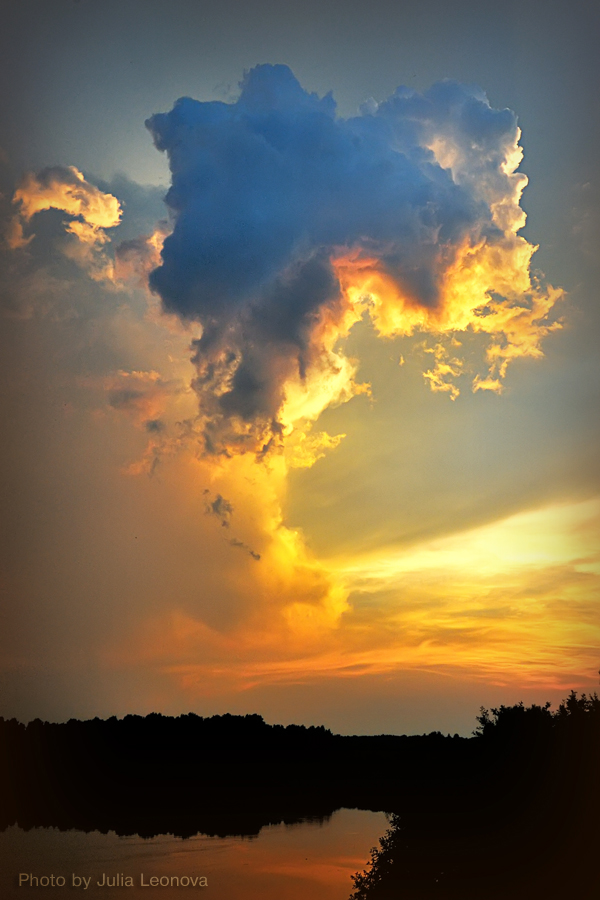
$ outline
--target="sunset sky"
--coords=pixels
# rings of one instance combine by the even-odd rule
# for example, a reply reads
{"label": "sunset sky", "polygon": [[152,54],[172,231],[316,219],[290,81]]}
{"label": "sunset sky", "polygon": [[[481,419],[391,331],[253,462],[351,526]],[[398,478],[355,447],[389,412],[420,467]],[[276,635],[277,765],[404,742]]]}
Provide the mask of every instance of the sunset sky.
{"label": "sunset sky", "polygon": [[343,733],[469,732],[480,705],[561,699],[571,689],[595,691],[600,663],[600,300],[598,112],[600,13],[586,0],[295,3],[170,0],[21,0],[4,11],[0,55],[0,349],[2,413],[2,601],[0,715],[57,720],[138,713],[260,713],[269,722],[321,724]]}

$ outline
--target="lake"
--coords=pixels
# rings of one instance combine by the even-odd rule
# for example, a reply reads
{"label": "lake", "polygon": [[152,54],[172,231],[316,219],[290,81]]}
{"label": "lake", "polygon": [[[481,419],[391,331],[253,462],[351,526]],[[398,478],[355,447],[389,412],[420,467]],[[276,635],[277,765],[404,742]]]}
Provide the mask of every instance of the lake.
{"label": "lake", "polygon": [[148,839],[137,836],[119,836],[114,833],[63,831],[53,828],[33,828],[27,831],[13,825],[0,834],[1,897],[10,897],[81,896],[137,898],[183,898],[200,895],[218,900],[320,900],[347,900],[353,888],[351,876],[366,867],[372,848],[388,828],[385,813],[341,808],[324,821],[303,821],[293,825],[280,824],[263,827],[257,837],[211,837],[201,834],[186,838],[163,835]]}

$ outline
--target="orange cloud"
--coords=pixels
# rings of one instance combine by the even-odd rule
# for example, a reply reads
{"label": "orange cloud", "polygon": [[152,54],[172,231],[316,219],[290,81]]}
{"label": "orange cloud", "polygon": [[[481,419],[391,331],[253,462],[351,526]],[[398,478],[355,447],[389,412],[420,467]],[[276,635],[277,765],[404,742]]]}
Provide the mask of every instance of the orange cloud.
{"label": "orange cloud", "polygon": [[87,181],[81,172],[74,166],[49,168],[37,173],[26,173],[12,200],[19,210],[11,223],[8,239],[9,246],[15,249],[24,248],[34,236],[24,237],[23,225],[28,225],[37,213],[51,209],[61,210],[73,218],[66,226],[66,231],[77,240],[65,246],[64,252],[87,270],[89,275],[96,280],[111,281],[115,270],[112,262],[101,249],[110,240],[104,229],[116,227],[121,220],[121,207],[116,197],[102,191]]}
{"label": "orange cloud", "polygon": [[19,213],[24,222],[29,222],[36,213],[53,208],[62,210],[75,217],[81,217],[88,229],[101,229],[113,227],[119,223],[121,213],[119,201],[110,194],[106,194],[88,182],[76,167],[70,166],[43,170],[39,175],[28,173],[14,195],[13,202],[19,205]]}
{"label": "orange cloud", "polygon": [[[562,290],[541,284],[530,276],[530,260],[536,248],[516,234],[499,240],[480,239],[475,245],[465,244],[456,252],[454,261],[447,267],[441,282],[439,300],[433,307],[417,303],[400,288],[391,275],[383,271],[381,261],[357,251],[334,258],[333,263],[345,297],[358,316],[366,313],[372,320],[379,334],[384,337],[405,336],[420,332],[438,336],[455,336],[467,332],[488,334],[491,339],[486,351],[488,369],[486,375],[477,374],[473,380],[473,390],[487,389],[501,392],[509,363],[519,358],[543,356],[542,341],[547,335],[561,328],[561,322],[552,317],[556,305],[564,296]],[[460,391],[454,381],[464,370],[464,361],[456,357],[450,359],[440,343],[433,350],[436,366],[424,374],[433,391],[447,391],[453,400]]]}
{"label": "orange cloud", "polygon": [[[457,248],[440,246],[437,252],[440,277],[437,302],[429,307],[408,295],[375,255],[359,248],[342,250],[333,263],[348,304],[359,315],[368,314],[380,335],[390,337],[423,332],[434,336],[453,335],[468,332],[487,334],[491,337],[486,351],[487,373],[474,376],[471,389],[501,392],[509,363],[519,358],[544,356],[541,345],[546,336],[562,326],[554,314],[556,305],[564,296],[563,292],[531,276],[531,259],[537,248],[517,233],[527,221],[519,202],[528,177],[516,171],[524,155],[519,143],[520,130],[507,134],[503,146],[493,146],[487,154],[482,146],[472,144],[448,122],[445,128],[438,125],[425,142],[443,168],[449,170],[455,183],[469,186],[473,194],[489,207],[496,233],[485,235],[474,230]],[[460,392],[454,380],[464,371],[464,359],[449,359],[439,343],[435,351],[436,366],[424,374],[432,390],[447,392],[453,400]]]}

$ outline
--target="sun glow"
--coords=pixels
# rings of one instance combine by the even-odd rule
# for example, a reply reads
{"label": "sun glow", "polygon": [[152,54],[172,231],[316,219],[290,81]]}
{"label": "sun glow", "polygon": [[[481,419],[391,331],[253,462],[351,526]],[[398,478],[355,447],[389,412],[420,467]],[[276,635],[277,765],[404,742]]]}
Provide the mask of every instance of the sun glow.
{"label": "sun glow", "polygon": [[[240,535],[261,549],[261,560],[243,569],[246,585],[239,588],[254,595],[255,605],[239,624],[225,632],[212,630],[187,613],[155,622],[153,640],[144,629],[141,645],[143,657],[177,680],[183,690],[193,695],[210,696],[223,690],[244,691],[262,685],[316,682],[323,679],[389,675],[412,669],[451,674],[456,678],[553,687],[583,683],[595,669],[600,633],[597,605],[600,588],[600,557],[597,550],[600,527],[600,502],[592,500],[527,512],[462,533],[436,539],[402,550],[394,546],[373,554],[317,561],[311,557],[300,533],[284,526],[277,491],[265,472],[260,508],[255,505],[249,492],[240,507]],[[263,517],[253,532],[248,531],[248,518]],[[274,473],[281,490],[285,470]]]}

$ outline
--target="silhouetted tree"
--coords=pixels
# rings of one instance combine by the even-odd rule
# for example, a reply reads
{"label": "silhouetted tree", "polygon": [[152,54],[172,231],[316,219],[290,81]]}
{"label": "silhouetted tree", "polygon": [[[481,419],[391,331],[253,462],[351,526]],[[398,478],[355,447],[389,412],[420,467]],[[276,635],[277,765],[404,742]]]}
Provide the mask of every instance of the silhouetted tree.
{"label": "silhouetted tree", "polygon": [[421,803],[409,800],[398,809],[378,848],[373,848],[369,867],[354,877],[352,900],[483,900],[576,900],[591,900],[600,896],[600,868],[595,861],[600,830],[598,811],[600,804],[600,701],[597,694],[579,696],[573,690],[554,712],[548,704],[526,706],[522,703],[480,711],[472,742],[475,749],[472,782],[465,780],[459,791],[442,790],[433,804],[430,795]]}

